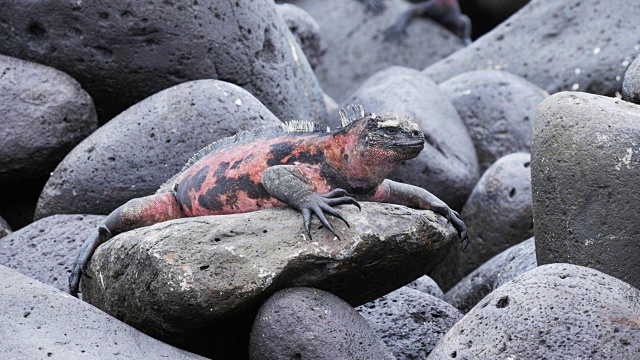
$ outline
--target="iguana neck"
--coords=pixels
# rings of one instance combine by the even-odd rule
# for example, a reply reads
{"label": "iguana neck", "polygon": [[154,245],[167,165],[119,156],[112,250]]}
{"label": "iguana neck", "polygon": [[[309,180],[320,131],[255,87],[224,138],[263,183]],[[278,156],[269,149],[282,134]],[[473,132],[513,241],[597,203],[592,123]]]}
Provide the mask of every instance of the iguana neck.
{"label": "iguana neck", "polygon": [[368,147],[366,141],[366,135],[360,135],[361,133],[357,127],[352,127],[348,129],[345,129],[323,139],[323,146],[328,165],[341,173],[349,184],[352,189],[366,192],[375,188],[392,172],[398,163],[397,161],[392,161],[387,157],[385,153],[375,148]]}

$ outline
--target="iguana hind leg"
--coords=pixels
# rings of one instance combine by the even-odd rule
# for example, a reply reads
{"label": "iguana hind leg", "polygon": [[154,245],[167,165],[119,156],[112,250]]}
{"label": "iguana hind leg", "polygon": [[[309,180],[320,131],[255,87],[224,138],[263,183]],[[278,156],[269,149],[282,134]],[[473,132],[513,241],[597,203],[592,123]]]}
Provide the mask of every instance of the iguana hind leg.
{"label": "iguana hind leg", "polygon": [[313,191],[309,185],[305,182],[305,178],[300,169],[293,165],[277,165],[264,170],[262,176],[262,184],[270,195],[290,206],[302,212],[303,222],[308,236],[311,240],[310,227],[311,217],[314,213],[326,228],[330,230],[338,239],[340,239],[327,219],[325,213],[333,216],[343,221],[348,227],[349,225],[340,212],[332,208],[332,206],[347,204],[352,204],[360,208],[360,206],[356,200],[349,196],[345,190],[341,189],[334,189],[326,194],[320,194]]}
{"label": "iguana hind leg", "polygon": [[173,219],[180,218],[184,216],[173,192],[167,192],[140,198],[132,199],[109,214],[98,228],[97,233],[84,243],[74,264],[69,279],[69,290],[72,296],[77,296],[79,289],[80,280],[83,273],[86,276],[87,267],[92,255],[99,246],[117,234],[137,228],[154,224]]}

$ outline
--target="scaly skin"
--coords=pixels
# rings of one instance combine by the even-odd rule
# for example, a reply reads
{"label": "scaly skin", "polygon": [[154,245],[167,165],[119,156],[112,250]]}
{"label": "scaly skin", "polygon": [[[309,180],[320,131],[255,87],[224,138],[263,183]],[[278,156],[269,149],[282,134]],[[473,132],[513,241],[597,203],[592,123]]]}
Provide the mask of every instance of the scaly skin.
{"label": "scaly skin", "polygon": [[411,6],[410,9],[401,14],[394,24],[385,30],[385,40],[390,41],[397,41],[401,39],[410,23],[413,18],[420,16],[425,16],[439,23],[451,31],[464,40],[468,46],[471,42],[471,21],[466,15],[462,14],[457,0],[428,0]]}
{"label": "scaly skin", "polygon": [[162,188],[158,194],[132,200],[112,212],[99,227],[98,233],[83,245],[70,277],[70,293],[77,297],[81,273],[86,274],[86,268],[93,253],[99,245],[119,233],[133,229],[177,218],[249,212],[279,206],[290,206],[301,211],[305,228],[310,239],[311,214],[315,214],[327,229],[336,234],[325,214],[336,217],[348,224],[340,213],[332,206],[347,204],[359,205],[356,200],[394,203],[434,211],[447,217],[459,232],[463,249],[467,242],[466,227],[457,213],[436,197],[425,190],[411,185],[398,183],[385,179],[400,161],[416,157],[424,147],[424,136],[417,124],[406,118],[390,114],[379,115],[367,114],[360,108],[359,115],[353,117],[348,125],[331,132],[283,132],[260,134],[255,137],[228,143],[203,156]]}

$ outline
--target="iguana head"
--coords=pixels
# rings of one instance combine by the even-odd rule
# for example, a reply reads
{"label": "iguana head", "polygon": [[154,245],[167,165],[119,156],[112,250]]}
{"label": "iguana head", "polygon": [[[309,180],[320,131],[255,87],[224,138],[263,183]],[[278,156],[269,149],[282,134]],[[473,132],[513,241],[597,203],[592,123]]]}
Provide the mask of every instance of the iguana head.
{"label": "iguana head", "polygon": [[350,105],[346,111],[341,111],[341,117],[343,125],[348,132],[357,135],[357,151],[362,153],[376,161],[389,162],[396,162],[416,157],[424,148],[424,135],[418,124],[407,117],[389,113],[381,114],[366,113],[361,105]]}

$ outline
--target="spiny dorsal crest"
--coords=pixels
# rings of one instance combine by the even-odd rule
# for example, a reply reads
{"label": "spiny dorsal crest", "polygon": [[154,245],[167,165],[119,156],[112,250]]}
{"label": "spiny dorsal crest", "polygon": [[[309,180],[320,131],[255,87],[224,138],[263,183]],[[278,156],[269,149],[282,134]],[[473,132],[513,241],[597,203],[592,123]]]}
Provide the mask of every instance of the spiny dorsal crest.
{"label": "spiny dorsal crest", "polygon": [[290,133],[291,132],[316,132],[318,128],[317,124],[313,122],[302,120],[291,120],[282,124],[284,132]]}
{"label": "spiny dorsal crest", "polygon": [[275,125],[260,127],[252,130],[242,131],[235,134],[216,141],[206,146],[196,153],[190,158],[179,172],[162,185],[158,191],[162,191],[167,185],[174,182],[181,174],[187,170],[198,161],[210,153],[219,150],[236,143],[240,142],[249,141],[265,136],[276,136],[283,133],[304,133],[317,132],[321,131],[319,125],[313,122],[302,120],[292,120],[279,125]]}
{"label": "spiny dorsal crest", "polygon": [[345,127],[351,123],[365,116],[365,111],[362,105],[356,104],[357,105],[352,104],[352,105],[347,106],[347,109],[340,109],[339,114],[341,122],[341,127]]}

